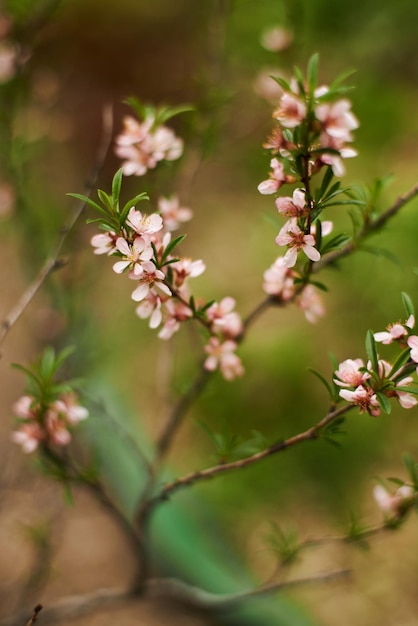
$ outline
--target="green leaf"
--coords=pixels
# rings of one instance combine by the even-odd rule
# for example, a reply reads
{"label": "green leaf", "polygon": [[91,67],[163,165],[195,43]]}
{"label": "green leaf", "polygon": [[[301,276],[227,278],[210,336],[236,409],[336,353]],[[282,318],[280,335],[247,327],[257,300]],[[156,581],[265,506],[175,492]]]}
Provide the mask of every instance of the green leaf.
{"label": "green leaf", "polygon": [[378,360],[378,356],[376,347],[376,343],[374,338],[374,334],[371,330],[367,330],[366,339],[365,343],[366,353],[372,365],[372,370],[377,374],[379,373]]}
{"label": "green leaf", "polygon": [[411,315],[415,317],[414,306],[412,301],[408,294],[404,292],[402,292],[401,297],[402,295],[402,299],[407,315],[407,317],[411,316]]}
{"label": "green leaf", "polygon": [[386,414],[390,414],[391,412],[391,408],[392,408],[389,400],[385,394],[377,390],[376,395],[377,399],[381,408]]}
{"label": "green leaf", "polygon": [[307,71],[307,75],[309,90],[310,94],[313,95],[317,85],[318,68],[319,58],[319,54],[315,53],[310,59],[308,63]]}
{"label": "green leaf", "polygon": [[119,221],[121,226],[123,226],[126,220],[126,218],[131,208],[132,208],[139,202],[145,200],[149,200],[149,195],[145,192],[137,195],[126,203],[123,208],[120,212]]}
{"label": "green leaf", "polygon": [[111,215],[114,215],[114,207],[112,199],[107,193],[102,190],[98,189],[97,192],[99,198],[102,203],[106,208]]}
{"label": "green leaf", "polygon": [[335,395],[331,385],[330,384],[318,371],[310,367],[306,368],[317,377],[323,384],[326,388],[328,392],[331,399],[335,401]]}
{"label": "green leaf", "polygon": [[121,167],[115,174],[113,178],[112,185],[112,193],[113,205],[116,206],[118,202],[120,194],[122,181],[123,171]]}
{"label": "green leaf", "polygon": [[176,238],[169,243],[164,250],[162,257],[162,262],[165,261],[165,260],[175,247],[178,245],[185,239],[186,235],[180,235],[180,236]]}
{"label": "green leaf", "polygon": [[316,196],[316,200],[319,201],[323,197],[331,182],[334,177],[333,171],[331,166],[328,166],[325,171],[325,173],[322,180],[321,185],[317,192]]}
{"label": "green leaf", "polygon": [[415,489],[418,489],[418,481],[417,466],[409,453],[404,453],[402,456],[402,460],[405,467],[410,477],[412,482]]}
{"label": "green leaf", "polygon": [[284,79],[280,77],[276,77],[272,75],[270,76],[276,83],[280,84],[279,85],[284,91],[289,92],[291,91],[291,88],[289,83]]}
{"label": "green leaf", "polygon": [[351,241],[351,237],[344,233],[340,233],[342,234],[337,235],[330,240],[325,243],[322,248],[321,253],[323,255],[337,249],[341,248],[346,244]]}
{"label": "green leaf", "polygon": [[81,194],[73,193],[67,193],[67,195],[73,197],[82,201],[86,204],[103,214],[107,216],[108,216],[108,212],[105,210],[98,204],[88,197]]}
{"label": "green leaf", "polygon": [[181,105],[174,107],[168,107],[168,106],[157,109],[156,114],[155,125],[163,124],[170,119],[182,113],[195,111],[195,107],[191,105]]}
{"label": "green leaf", "polygon": [[[393,364],[389,374],[389,378],[391,378],[406,364],[409,359],[410,353],[410,348],[408,347],[403,350],[398,356]],[[404,376],[404,372],[400,375]]]}

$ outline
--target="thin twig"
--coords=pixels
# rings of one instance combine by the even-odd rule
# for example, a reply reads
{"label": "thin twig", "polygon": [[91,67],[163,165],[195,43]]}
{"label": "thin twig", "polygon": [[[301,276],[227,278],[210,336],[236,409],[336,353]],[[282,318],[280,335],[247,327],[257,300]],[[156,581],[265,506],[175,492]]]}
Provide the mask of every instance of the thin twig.
{"label": "thin twig", "polygon": [[204,470],[193,472],[177,479],[163,487],[160,493],[152,499],[147,502],[144,506],[148,510],[168,499],[173,493],[182,488],[203,480],[209,479],[221,474],[244,468],[260,461],[270,456],[306,441],[314,440],[318,438],[322,429],[338,418],[354,408],[354,405],[350,404],[331,411],[319,422],[305,431],[289,438],[278,442],[255,454],[238,460],[213,466]]}
{"label": "thin twig", "polygon": [[43,608],[44,607],[40,604],[39,604],[34,608],[32,617],[30,619],[27,623],[26,626],[31,626],[37,621],[39,613]]}
{"label": "thin twig", "polygon": [[361,241],[378,230],[385,225],[387,221],[396,215],[404,206],[418,195],[418,183],[406,193],[398,197],[392,206],[372,221],[366,222],[356,238],[350,241],[340,249],[326,256],[317,263],[313,264],[312,272],[316,273],[322,270],[323,268],[336,262],[355,251]]}
{"label": "thin twig", "polygon": [[[67,223],[62,229],[58,240],[50,255],[44,263],[35,279],[24,292],[17,303],[6,316],[1,323],[0,330],[0,346],[1,346],[10,330],[19,319],[31,302],[50,274],[56,270],[62,268],[66,262],[59,258],[62,249],[66,239],[81,215],[86,205],[85,201],[77,201]],[[85,195],[90,196],[104,163],[110,144],[112,133],[112,110],[110,106],[106,106],[103,111],[103,128],[101,142],[97,154],[96,161],[89,180],[86,185]]]}

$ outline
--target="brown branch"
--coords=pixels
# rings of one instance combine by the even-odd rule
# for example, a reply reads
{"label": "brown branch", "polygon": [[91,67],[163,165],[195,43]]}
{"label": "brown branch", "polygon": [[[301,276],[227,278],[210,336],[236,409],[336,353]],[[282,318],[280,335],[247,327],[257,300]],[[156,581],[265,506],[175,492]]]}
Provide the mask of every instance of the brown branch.
{"label": "brown branch", "polygon": [[[184,603],[191,607],[212,611],[222,611],[232,608],[250,599],[283,590],[309,584],[325,583],[346,577],[350,574],[350,570],[336,570],[322,574],[280,582],[268,584],[241,592],[228,594],[215,594],[193,586],[176,579],[150,579],[144,586],[142,593],[145,597],[157,599],[171,599]],[[138,592],[128,589],[100,589],[89,594],[71,596],[63,598],[54,604],[44,608],[42,616],[44,625],[49,624],[57,620],[73,619],[100,610],[121,604],[139,598]],[[22,611],[0,622],[0,626],[20,626],[26,614]]]}
{"label": "brown branch", "polygon": [[323,268],[336,262],[355,251],[359,243],[368,236],[382,227],[393,217],[409,202],[418,195],[418,183],[406,193],[398,197],[392,206],[372,221],[366,222],[356,238],[349,242],[340,249],[326,256],[317,263],[313,264],[312,272],[316,273],[322,270]]}
{"label": "brown branch", "polygon": [[[50,274],[61,268],[65,265],[65,261],[59,258],[62,249],[66,239],[84,210],[86,203],[83,201],[77,201],[66,225],[62,228],[61,233],[50,255],[44,263],[35,279],[24,292],[17,303],[9,312],[1,323],[0,330],[0,346],[1,346],[10,330],[19,319],[31,302]],[[110,145],[112,130],[112,107],[106,106],[103,111],[103,129],[101,142],[98,150],[95,164],[85,190],[85,195],[89,196],[91,193],[101,170]]]}
{"label": "brown branch", "polygon": [[148,511],[158,504],[168,499],[173,493],[182,488],[203,480],[209,479],[221,474],[244,468],[282,451],[306,441],[317,439],[320,435],[320,431],[336,419],[354,408],[354,405],[349,404],[337,409],[332,410],[319,422],[305,431],[289,438],[285,440],[280,441],[257,453],[248,457],[227,463],[220,464],[206,469],[190,473],[173,481],[165,486],[158,495],[144,504],[143,509]]}
{"label": "brown branch", "polygon": [[38,617],[38,615],[43,608],[44,607],[40,604],[39,604],[34,608],[32,617],[30,619],[27,623],[26,626],[31,626],[37,621]]}

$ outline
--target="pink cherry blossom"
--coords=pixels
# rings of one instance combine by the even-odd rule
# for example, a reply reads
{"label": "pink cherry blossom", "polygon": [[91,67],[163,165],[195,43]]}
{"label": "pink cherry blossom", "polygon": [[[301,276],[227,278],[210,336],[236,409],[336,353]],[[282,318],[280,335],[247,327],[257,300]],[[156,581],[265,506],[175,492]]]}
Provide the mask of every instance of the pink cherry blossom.
{"label": "pink cherry blossom", "polygon": [[164,273],[156,268],[154,264],[150,261],[145,261],[142,265],[142,273],[138,279],[138,276],[131,272],[129,275],[130,278],[138,282],[138,286],[131,295],[131,298],[135,301],[139,302],[148,296],[149,292],[157,288],[165,294],[171,297],[171,291],[168,286],[164,283],[165,279]]}
{"label": "pink cherry blossom", "polygon": [[139,304],[136,309],[136,314],[142,319],[150,318],[149,325],[150,328],[153,329],[157,328],[160,324],[162,320],[162,315],[161,308],[162,302],[160,296],[152,291],[149,291],[146,297]]}
{"label": "pink cherry blossom", "polygon": [[133,244],[129,244],[124,238],[120,237],[116,240],[116,249],[123,255],[124,260],[116,262],[113,266],[113,270],[118,274],[123,273],[126,269],[130,268],[133,272],[135,276],[140,276],[143,270],[141,264],[145,261],[149,261],[153,256],[153,251],[151,246],[141,237],[136,237]]}
{"label": "pink cherry blossom", "polygon": [[410,354],[410,358],[416,363],[418,363],[418,336],[413,335],[408,338],[407,343],[408,345],[411,349]]}
{"label": "pink cherry blossom", "polygon": [[271,134],[263,145],[264,149],[271,150],[273,154],[277,154],[284,146],[287,146],[287,143],[283,136],[282,130],[278,125],[273,130]]}
{"label": "pink cherry blossom", "polygon": [[414,498],[415,492],[412,486],[405,484],[398,488],[394,494],[389,493],[382,485],[376,485],[373,490],[373,496],[380,510],[386,515],[392,515],[399,516],[402,512],[406,504]]}
{"label": "pink cherry blossom", "polygon": [[206,267],[205,263],[201,259],[194,261],[189,258],[183,258],[170,265],[174,273],[174,283],[177,288],[182,287],[188,277],[192,278],[200,276],[205,271]]}
{"label": "pink cherry blossom", "polygon": [[220,333],[227,338],[236,338],[242,333],[243,329],[241,318],[237,312],[233,310],[236,303],[233,297],[224,297],[220,303],[214,303],[207,309],[206,314],[208,321],[211,322],[211,330],[215,333]]}
{"label": "pink cherry blossom", "polygon": [[288,246],[289,249],[284,256],[284,262],[287,267],[291,268],[296,264],[298,251],[302,250],[309,259],[313,261],[319,261],[321,255],[318,250],[314,247],[315,243],[315,239],[313,235],[304,233],[299,227],[295,218],[292,218],[283,226],[275,240],[277,245],[282,246]]}
{"label": "pink cherry blossom", "polygon": [[295,285],[294,280],[298,275],[296,272],[287,267],[284,261],[284,257],[278,257],[272,265],[265,271],[263,276],[264,280],[263,285],[263,289],[267,294],[275,296],[284,301],[291,299],[294,295],[296,286]]}
{"label": "pink cherry blossom", "polygon": [[306,203],[306,195],[304,189],[295,189],[292,198],[288,197],[281,197],[276,199],[275,203],[279,213],[286,217],[297,218],[305,216],[309,213],[309,208]]}
{"label": "pink cherry blossom", "polygon": [[192,312],[190,308],[181,302],[171,298],[164,303],[163,318],[163,326],[159,332],[158,337],[164,340],[170,339],[180,328],[180,323],[186,321],[192,317]]}
{"label": "pink cherry blossom", "polygon": [[158,201],[158,208],[162,215],[164,226],[168,231],[174,231],[178,229],[181,223],[189,221],[192,217],[193,213],[190,208],[181,206],[177,195],[174,195],[169,198],[164,197],[160,197]]}
{"label": "pink cherry blossom", "polygon": [[36,422],[27,422],[20,425],[11,435],[11,440],[15,443],[21,446],[22,450],[25,454],[29,454],[35,451],[41,441],[45,439],[45,434],[40,425]]}
{"label": "pink cherry blossom", "polygon": [[258,190],[261,194],[266,195],[274,193],[286,182],[294,182],[294,177],[288,176],[285,174],[283,165],[277,158],[273,158],[270,162],[271,171],[269,175],[269,179],[262,182],[258,185]]}
{"label": "pink cherry blossom", "polygon": [[77,425],[81,421],[85,420],[89,415],[87,408],[79,405],[75,398],[74,394],[68,394],[63,396],[58,400],[51,404],[51,409],[55,412],[70,425]]}
{"label": "pink cherry blossom", "polygon": [[293,128],[297,126],[305,119],[307,110],[304,102],[296,95],[286,92],[281,97],[278,108],[273,112],[273,117],[278,120],[282,127],[287,128]]}
{"label": "pink cherry blossom", "polygon": [[346,98],[333,103],[325,103],[317,105],[315,109],[315,114],[317,119],[322,122],[325,132],[331,137],[344,141],[352,141],[351,131],[358,128],[359,124],[357,119],[351,111],[351,104]]}
{"label": "pink cherry blossom", "polygon": [[409,330],[413,328],[415,324],[415,320],[412,314],[404,324],[398,322],[388,325],[386,331],[382,331],[374,334],[374,337],[377,342],[381,342],[384,344],[389,344],[395,341],[401,340],[409,334]]}
{"label": "pink cherry blossom", "polygon": [[162,126],[154,127],[155,120],[153,116],[149,116],[141,123],[130,116],[124,117],[124,130],[116,139],[115,153],[124,160],[122,166],[124,175],[133,175],[142,176],[150,169],[155,168],[158,163],[163,160],[176,160],[182,155],[183,149],[183,141],[175,136],[174,132],[166,126]]}
{"label": "pink cherry blossom", "polygon": [[366,380],[370,378],[370,373],[359,370],[365,366],[361,359],[348,359],[339,364],[339,368],[335,372],[334,382],[341,387],[357,387],[362,385]]}
{"label": "pink cherry blossom", "polygon": [[[404,391],[396,391],[395,389],[395,394],[400,404],[404,409],[408,409],[412,408],[417,405],[418,401],[415,395]],[[412,377],[405,377],[397,382],[396,387],[406,387],[414,382]]]}
{"label": "pink cherry blossom", "polygon": [[116,233],[112,232],[100,233],[93,236],[91,240],[91,245],[96,248],[93,253],[99,255],[104,254],[111,255],[116,249],[115,244],[117,237]]}
{"label": "pink cherry blossom", "polygon": [[138,210],[131,208],[128,214],[126,224],[136,232],[139,236],[151,235],[159,231],[163,228],[163,220],[161,216],[155,213],[150,215],[144,215]]}
{"label": "pink cherry blossom", "polygon": [[346,389],[340,389],[339,395],[348,402],[360,407],[360,413],[367,412],[372,416],[376,416],[380,415],[380,407],[373,389],[369,387],[366,388],[360,385],[353,391]]}
{"label": "pink cherry blossom", "polygon": [[33,396],[28,395],[24,395],[19,398],[12,406],[13,411],[16,416],[22,419],[31,420],[35,418],[39,410],[39,406],[36,402]]}
{"label": "pink cherry blossom", "polygon": [[69,444],[71,440],[71,434],[68,430],[68,424],[64,414],[62,414],[56,407],[51,407],[47,412],[45,420],[45,427],[48,439],[53,445],[61,446],[65,446]]}
{"label": "pink cherry blossom", "polygon": [[316,323],[319,319],[325,315],[325,308],[317,289],[312,285],[307,285],[303,290],[297,300],[298,307],[303,311],[308,322],[312,323]]}
{"label": "pink cherry blossom", "polygon": [[229,381],[244,374],[244,369],[240,359],[235,353],[237,345],[234,341],[228,340],[222,343],[217,337],[211,337],[208,344],[205,347],[205,352],[209,355],[204,363],[205,370],[214,371],[219,367],[224,378]]}

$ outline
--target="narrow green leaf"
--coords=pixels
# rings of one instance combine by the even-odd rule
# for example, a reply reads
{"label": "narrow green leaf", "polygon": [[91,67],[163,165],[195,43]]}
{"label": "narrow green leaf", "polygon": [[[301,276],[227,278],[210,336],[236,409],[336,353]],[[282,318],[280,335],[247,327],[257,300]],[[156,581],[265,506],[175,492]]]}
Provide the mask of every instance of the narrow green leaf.
{"label": "narrow green leaf", "polygon": [[377,399],[381,408],[386,414],[390,414],[391,412],[391,408],[392,408],[389,400],[386,395],[379,391],[376,394]]}
{"label": "narrow green leaf", "polygon": [[[408,347],[403,350],[398,356],[393,364],[389,374],[389,378],[391,378],[406,364],[409,359],[410,353],[410,348]],[[404,373],[402,373],[403,377]]]}
{"label": "narrow green leaf", "polygon": [[73,197],[84,202],[91,207],[105,215],[108,216],[108,212],[105,210],[98,204],[89,198],[81,194],[73,193],[67,193],[68,196]]}
{"label": "narrow green leaf", "polygon": [[317,85],[318,68],[319,58],[319,53],[313,54],[308,63],[307,72],[308,83],[309,89],[310,94],[313,95]]}
{"label": "narrow green leaf", "polygon": [[111,215],[115,214],[114,213],[113,203],[112,199],[107,193],[102,190],[98,189],[97,192],[99,198],[103,205],[107,208]]}
{"label": "narrow green leaf", "polygon": [[165,260],[175,247],[178,245],[185,239],[186,235],[180,235],[180,236],[176,238],[169,243],[164,250],[162,257],[162,261],[166,261]]}
{"label": "narrow green leaf", "polygon": [[346,244],[351,241],[351,237],[347,234],[341,233],[330,240],[324,244],[322,248],[321,253],[323,255],[337,249],[341,248]]}
{"label": "narrow green leaf", "polygon": [[113,178],[112,185],[112,193],[113,205],[116,206],[118,202],[120,194],[122,181],[123,171],[121,167],[115,174]]}
{"label": "narrow green leaf", "polygon": [[334,392],[331,386],[328,381],[324,378],[324,376],[314,369],[310,367],[306,368],[317,377],[323,384],[326,388],[331,399],[334,400]]}
{"label": "narrow green leaf", "polygon": [[284,79],[280,77],[276,77],[272,75],[270,76],[276,83],[280,84],[279,85],[284,91],[289,92],[291,91],[290,84]]}
{"label": "narrow green leaf", "polygon": [[408,294],[404,292],[402,292],[401,297],[402,295],[402,299],[407,315],[407,317],[411,316],[411,315],[415,317],[414,306],[412,301]]}
{"label": "narrow green leaf", "polygon": [[131,208],[132,208],[139,202],[145,200],[149,200],[149,195],[145,192],[137,195],[126,203],[123,208],[120,212],[119,220],[121,225],[124,225],[127,216]]}

